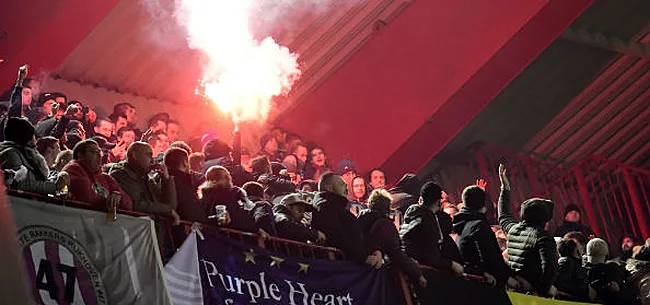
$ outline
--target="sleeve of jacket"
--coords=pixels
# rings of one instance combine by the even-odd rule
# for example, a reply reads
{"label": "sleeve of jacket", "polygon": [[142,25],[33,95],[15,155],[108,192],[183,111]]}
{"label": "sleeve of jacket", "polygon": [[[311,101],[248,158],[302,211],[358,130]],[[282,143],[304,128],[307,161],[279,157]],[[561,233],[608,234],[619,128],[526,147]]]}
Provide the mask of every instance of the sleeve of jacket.
{"label": "sleeve of jacket", "polygon": [[[11,187],[19,190],[46,195],[56,193],[56,186],[55,182],[37,180],[32,172],[28,170],[27,178],[20,182],[14,182]],[[0,167],[4,169],[18,170],[22,165],[23,167],[22,158],[18,152],[14,150],[10,150],[4,153],[3,153],[0,159]]]}
{"label": "sleeve of jacket", "polygon": [[98,206],[102,205],[106,202],[104,198],[95,193],[92,188],[92,183],[88,175],[83,172],[83,168],[80,166],[67,166],[62,170],[69,174],[70,180],[69,190],[76,200]]}
{"label": "sleeve of jacket", "polygon": [[541,264],[542,274],[540,290],[541,293],[546,293],[553,283],[554,285],[557,274],[558,266],[557,255],[556,257],[557,247],[555,241],[552,237],[548,236],[542,236],[537,240],[536,247],[539,252]]}
{"label": "sleeve of jacket", "polygon": [[514,225],[518,223],[511,213],[510,208],[510,191],[503,189],[502,188],[498,202],[498,215],[499,223],[503,231],[508,234],[510,230]]}
{"label": "sleeve of jacket", "polygon": [[131,199],[133,203],[133,209],[139,212],[169,216],[173,208],[172,206],[151,201],[146,199],[145,192],[147,191],[142,188],[142,182],[132,180],[123,170],[115,170],[110,174],[124,191]]}
{"label": "sleeve of jacket", "polygon": [[501,283],[505,283],[510,276],[510,270],[503,258],[495,236],[491,229],[487,223],[482,223],[477,226],[477,237],[476,242],[478,243],[479,251],[483,260],[482,265],[485,266],[486,271],[492,275]]}
{"label": "sleeve of jacket", "polygon": [[23,115],[22,91],[23,87],[21,86],[15,86],[13,91],[11,95],[10,106],[8,110],[8,116],[9,118],[16,117],[22,117]]}
{"label": "sleeve of jacket", "polygon": [[420,263],[436,268],[446,270],[451,268],[452,261],[446,258],[442,257],[438,242],[440,235],[439,227],[434,216],[431,224],[428,226],[422,217],[418,217],[414,221],[413,225],[419,227],[411,233],[417,237],[416,243],[422,243],[419,247],[426,250],[426,253],[420,253],[427,256],[420,258]]}
{"label": "sleeve of jacket", "polygon": [[272,236],[278,236],[275,225],[275,222],[272,210],[270,205],[266,203],[262,202],[258,202],[255,206],[253,210],[251,211],[255,220],[256,227],[263,230],[267,233]]}
{"label": "sleeve of jacket", "polygon": [[161,179],[160,183],[161,187],[162,202],[169,206],[172,210],[176,209],[178,205],[177,200],[177,195],[176,191],[175,180],[172,175],[168,180]]}
{"label": "sleeve of jacket", "polygon": [[128,194],[122,189],[114,178],[109,175],[106,175],[107,180],[110,186],[110,190],[113,191],[118,191],[121,195],[120,208],[126,210],[132,211],[133,209],[133,204],[132,200]]}
{"label": "sleeve of jacket", "polygon": [[63,138],[64,135],[67,129],[68,124],[70,120],[69,116],[64,115],[58,120],[52,130],[51,130],[49,135],[55,138],[59,139]]}
{"label": "sleeve of jacket", "polygon": [[[364,263],[367,256],[364,250],[363,235],[355,218],[349,211],[342,211],[338,213],[332,213],[332,215],[323,215],[324,219],[313,224],[315,228],[322,231],[326,234],[328,246],[336,247],[343,251],[348,260]],[[339,220],[337,221],[332,221],[330,220]]]}
{"label": "sleeve of jacket", "polygon": [[[384,240],[384,244],[382,245],[382,249],[392,262],[412,280],[417,281],[422,274],[418,264],[401,249],[399,235],[393,223],[388,220],[377,220],[376,227],[371,230],[371,236],[377,234]],[[372,232],[376,230],[379,232]]]}

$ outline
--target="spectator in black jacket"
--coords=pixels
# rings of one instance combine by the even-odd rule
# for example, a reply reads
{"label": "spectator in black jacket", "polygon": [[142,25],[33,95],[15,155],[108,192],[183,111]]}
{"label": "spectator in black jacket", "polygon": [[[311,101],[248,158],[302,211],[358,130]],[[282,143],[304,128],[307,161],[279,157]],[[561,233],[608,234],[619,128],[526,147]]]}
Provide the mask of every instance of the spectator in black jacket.
{"label": "spectator in black jacket", "polygon": [[196,191],[201,182],[200,178],[190,172],[187,152],[179,148],[171,148],[164,154],[164,163],[167,167],[170,175],[174,177],[176,190],[177,202],[177,212],[181,219],[196,222],[207,222],[207,208],[200,204]]}
{"label": "spectator in black jacket", "polygon": [[335,247],[341,249],[345,255],[347,259],[359,262],[365,262],[373,267],[380,268],[383,264],[383,256],[380,251],[376,251],[369,255],[363,248],[363,235],[356,218],[347,208],[348,204],[347,195],[347,187],[341,176],[329,172],[322,175],[320,179],[318,187],[319,191],[315,196],[312,202],[316,210],[312,214],[312,227],[324,233],[327,237],[326,246]]}
{"label": "spectator in black jacket", "polygon": [[274,217],[271,203],[265,200],[264,190],[264,186],[257,182],[249,181],[242,186],[242,188],[246,194],[248,201],[252,203],[252,208],[250,212],[254,219],[257,228],[259,228],[263,230],[271,236],[278,236],[277,230],[276,230]]}
{"label": "spectator in black jacket", "polygon": [[306,202],[297,194],[289,194],[282,198],[279,204],[276,205],[272,208],[275,213],[275,225],[278,235],[278,237],[303,242],[310,242],[320,244],[324,243],[326,239],[326,235],[322,232],[312,228],[302,222],[305,212],[314,212],[315,208],[310,204]]}
{"label": "spectator in black jacket", "polygon": [[597,292],[597,301],[602,302],[607,305],[622,304],[635,304],[634,291],[627,279],[628,275],[627,271],[621,266],[614,262],[610,261],[606,262],[606,258],[609,253],[609,248],[606,242],[599,238],[594,238],[587,243],[586,251],[587,263],[584,265],[587,272],[589,284]]}
{"label": "spectator in black jacket", "polygon": [[595,236],[593,230],[589,227],[580,223],[581,219],[581,212],[579,208],[576,204],[568,204],[565,208],[563,224],[554,231],[554,236],[561,237],[570,232],[576,231],[581,232],[585,236],[589,238],[593,238]]}
{"label": "spectator in black jacket", "polygon": [[487,209],[486,204],[486,193],[478,186],[475,185],[466,187],[462,194],[464,205],[459,212],[454,216],[453,223],[453,231],[459,235],[458,243],[466,272],[485,276],[489,284],[503,287],[510,276],[510,271],[502,256],[496,237],[491,228],[486,217],[485,213]]}
{"label": "spectator in black jacket", "polygon": [[559,292],[558,298],[566,300],[585,302],[589,302],[595,300],[595,291],[590,287],[588,283],[586,270],[582,266],[577,243],[574,240],[565,238],[560,241],[557,247],[560,257],[558,261],[558,275],[555,284]]}
{"label": "spectator in black jacket", "polygon": [[501,192],[498,205],[499,222],[508,239],[507,251],[510,267],[515,274],[517,279],[521,284],[520,288],[541,296],[554,296],[557,291],[554,285],[557,269],[556,245],[553,238],[544,228],[546,223],[552,218],[554,204],[549,200],[534,198],[524,201],[521,206],[521,222],[516,221],[511,212],[509,198],[510,186],[505,167],[502,163],[499,167],[499,174],[501,181]]}
{"label": "spectator in black jacket", "polygon": [[452,261],[441,256],[439,246],[443,239],[441,229],[436,214],[440,209],[440,201],[442,197],[442,190],[440,186],[432,182],[427,182],[422,187],[420,193],[419,204],[411,205],[406,211],[403,224],[400,229],[400,236],[405,250],[407,254],[415,259],[421,264],[445,270],[451,269],[458,274],[462,274],[464,270],[463,266],[458,262]]}
{"label": "spectator in black jacket", "polygon": [[388,191],[381,189],[372,191],[368,201],[369,209],[361,211],[358,218],[364,237],[367,251],[372,251],[378,249],[387,255],[390,260],[414,282],[418,282],[421,287],[426,287],[427,282],[415,261],[407,255],[401,248],[401,244],[398,233],[393,222],[388,216],[392,199]]}

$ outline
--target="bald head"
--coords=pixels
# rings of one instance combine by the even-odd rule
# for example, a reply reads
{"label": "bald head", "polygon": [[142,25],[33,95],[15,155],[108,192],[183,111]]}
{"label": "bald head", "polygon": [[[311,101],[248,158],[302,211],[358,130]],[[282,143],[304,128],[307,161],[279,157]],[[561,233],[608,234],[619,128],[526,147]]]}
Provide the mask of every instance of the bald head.
{"label": "bald head", "polygon": [[347,197],[347,186],[345,182],[340,175],[330,172],[329,172],[322,175],[319,181],[318,187],[319,191],[324,192],[331,192],[344,197]]}
{"label": "bald head", "polygon": [[127,161],[129,165],[134,166],[139,169],[145,172],[150,170],[153,159],[153,152],[151,147],[147,143],[138,141],[132,143],[128,148],[126,153],[127,155]]}

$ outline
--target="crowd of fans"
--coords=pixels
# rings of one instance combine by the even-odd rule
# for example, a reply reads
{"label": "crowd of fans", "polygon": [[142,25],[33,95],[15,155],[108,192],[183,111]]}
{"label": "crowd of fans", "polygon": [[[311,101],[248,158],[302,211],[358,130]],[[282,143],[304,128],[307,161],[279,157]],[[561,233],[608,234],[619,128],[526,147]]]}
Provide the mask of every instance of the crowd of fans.
{"label": "crowd of fans", "polygon": [[95,112],[81,101],[69,101],[62,93],[40,93],[38,81],[26,77],[27,71],[22,67],[14,86],[4,96],[10,100],[0,119],[0,164],[8,188],[47,195],[72,197],[101,209],[119,208],[149,214],[154,218],[165,257],[171,256],[184,237],[182,229],[165,230],[163,219],[208,223],[248,232],[339,248],[349,260],[379,268],[389,261],[396,265],[412,280],[421,304],[432,304],[435,297],[427,294],[428,274],[420,266],[426,265],[458,275],[471,274],[481,276],[486,284],[504,292],[508,289],[549,297],[609,304],[650,304],[650,240],[644,244],[630,236],[621,242],[623,255],[609,262],[609,244],[580,223],[580,209],[574,205],[567,206],[564,223],[553,235],[545,229],[553,214],[554,204],[548,200],[533,198],[522,203],[519,221],[510,212],[509,194],[512,189],[504,166],[500,166],[501,191],[496,206],[485,190],[486,182],[481,180],[463,190],[461,203],[452,204],[441,186],[431,181],[421,181],[416,175],[406,174],[390,188],[383,169],[374,168],[365,175],[358,174],[353,161],[343,160],[333,169],[323,147],[306,142],[298,135],[276,127],[260,138],[258,154],[242,148],[239,164],[235,164],[232,147],[211,133],[184,142],[179,139],[180,125],[165,112],[153,115],[143,133],[136,125],[136,107],[128,103],[116,104],[110,117],[97,117]]}

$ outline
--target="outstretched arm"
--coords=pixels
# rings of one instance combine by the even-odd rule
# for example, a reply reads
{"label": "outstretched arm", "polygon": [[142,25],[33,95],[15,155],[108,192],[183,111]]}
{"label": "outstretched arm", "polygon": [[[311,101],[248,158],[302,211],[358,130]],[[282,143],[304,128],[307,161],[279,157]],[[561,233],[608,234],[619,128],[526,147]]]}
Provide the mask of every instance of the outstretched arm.
{"label": "outstretched arm", "polygon": [[499,177],[501,181],[501,191],[498,202],[498,213],[499,223],[503,231],[507,234],[512,227],[517,223],[510,210],[510,202],[509,198],[510,194],[510,183],[507,177],[506,173],[506,169],[504,165],[500,163],[499,168]]}

